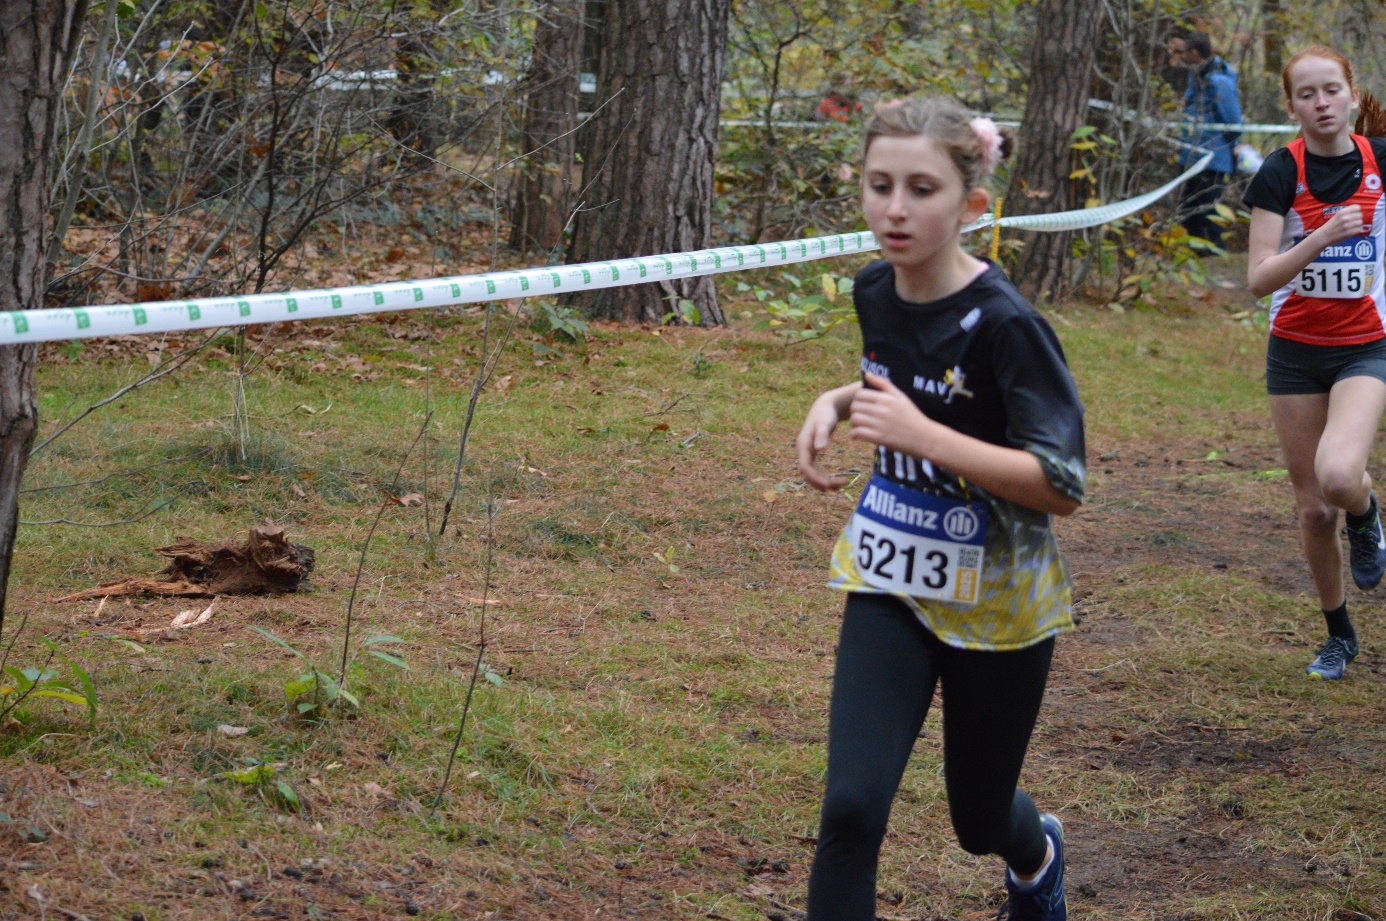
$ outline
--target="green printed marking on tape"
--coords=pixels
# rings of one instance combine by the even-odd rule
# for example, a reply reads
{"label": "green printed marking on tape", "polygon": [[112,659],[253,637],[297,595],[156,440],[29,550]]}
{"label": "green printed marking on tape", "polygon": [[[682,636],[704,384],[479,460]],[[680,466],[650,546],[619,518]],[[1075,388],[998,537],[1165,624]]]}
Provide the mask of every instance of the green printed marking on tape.
{"label": "green printed marking on tape", "polygon": [[87,312],[82,310],[75,310],[74,315],[76,319],[76,324],[78,329],[88,329],[91,325],[91,321]]}
{"label": "green printed marking on tape", "polygon": [[672,275],[674,270],[672,262],[668,259],[663,257],[657,257],[664,263],[666,270],[666,275]]}
{"label": "green printed marking on tape", "polygon": [[698,262],[697,257],[690,254],[688,258],[689,258],[690,262],[690,270],[696,272],[698,269]]}
{"label": "green printed marking on tape", "polygon": [[25,333],[29,332],[29,323],[27,318],[20,312],[12,312],[9,314],[16,333]]}
{"label": "green printed marking on tape", "polygon": [[288,313],[296,313],[298,310],[298,303],[296,298],[289,297],[291,298],[286,298],[286,308]]}
{"label": "green printed marking on tape", "polygon": [[738,261],[738,266],[743,266],[745,263],[744,251],[738,249],[735,253],[737,257]]}
{"label": "green printed marking on tape", "polygon": [[136,326],[145,325],[147,322],[147,314],[144,308],[134,307],[132,310],[134,321]]}
{"label": "green printed marking on tape", "polygon": [[755,247],[760,256],[760,261],[763,265],[767,260],[767,255],[763,247],[757,244]]}
{"label": "green printed marking on tape", "polygon": [[722,268],[721,258],[719,254],[715,253],[714,252],[713,256],[715,267],[719,269]]}
{"label": "green printed marking on tape", "polygon": [[332,310],[340,309],[343,306],[342,299],[338,294],[331,294],[330,297]]}
{"label": "green printed marking on tape", "polygon": [[[484,279],[486,288],[486,292],[489,296],[495,294],[497,289],[494,281],[489,277]],[[417,300],[421,300],[421,294],[415,299]]]}
{"label": "green printed marking on tape", "polygon": [[[418,302],[424,300],[424,293],[422,287],[413,287],[414,302]],[[488,288],[495,290],[493,285],[488,279]]]}
{"label": "green printed marking on tape", "polygon": [[806,241],[798,241],[801,249],[801,256],[806,258],[807,254],[807,249],[808,249]]}
{"label": "green printed marking on tape", "polygon": [[556,289],[561,287],[561,283],[560,276],[556,273],[551,273],[550,272],[553,286]]}
{"label": "green printed marking on tape", "polygon": [[639,272],[639,277],[643,278],[647,276],[647,266],[644,261],[637,263]]}
{"label": "green printed marking on tape", "polygon": [[774,244],[778,247],[780,254],[781,259],[788,259],[787,250],[783,243],[778,243]]}
{"label": "green printed marking on tape", "polygon": [[196,321],[201,319],[201,310],[199,305],[194,303],[190,303],[186,305],[189,321]]}
{"label": "green printed marking on tape", "polygon": [[519,278],[522,291],[528,291],[530,287],[529,276],[521,274]]}
{"label": "green printed marking on tape", "polygon": [[242,300],[243,301],[237,301],[237,304],[239,315],[243,317],[250,316],[251,312],[250,306],[247,302]]}
{"label": "green printed marking on tape", "polygon": [[385,298],[384,293],[378,290],[373,290],[372,293],[374,304],[378,306],[384,303]]}
{"label": "green printed marking on tape", "polygon": [[820,254],[826,255],[827,249],[826,244],[826,240],[823,238],[818,238],[817,242],[818,242],[820,249]]}
{"label": "green printed marking on tape", "polygon": [[583,284],[591,284],[591,278],[590,273],[586,268],[581,269]]}
{"label": "green printed marking on tape", "polygon": [[620,276],[619,269],[614,265],[607,264],[607,266],[610,270],[612,274],[612,280],[615,281],[619,280]]}
{"label": "green printed marking on tape", "polygon": [[459,284],[455,283],[450,283],[451,296],[458,299],[461,295],[461,289]]}

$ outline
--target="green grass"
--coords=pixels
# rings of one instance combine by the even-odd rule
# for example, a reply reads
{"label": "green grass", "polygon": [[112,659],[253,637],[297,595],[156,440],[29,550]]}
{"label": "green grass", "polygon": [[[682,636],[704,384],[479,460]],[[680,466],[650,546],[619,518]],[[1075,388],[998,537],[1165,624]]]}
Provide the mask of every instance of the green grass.
{"label": "green grass", "polygon": [[[25,485],[48,486],[121,474],[98,485],[26,494],[22,518],[118,522],[172,497],[170,507],[120,527],[27,526],[20,532],[10,626],[32,614],[14,659],[33,663],[45,634],[94,675],[102,702],[95,731],[51,701],[30,704],[0,738],[0,811],[49,832],[0,895],[22,911],[32,884],[54,905],[93,917],[223,917],[264,909],[294,917],[394,917],[411,902],[424,918],[641,916],[755,919],[802,904],[823,777],[827,707],[840,598],[823,589],[828,549],[851,503],[798,488],[791,443],[812,395],[853,378],[857,347],[850,330],[792,349],[752,331],[594,329],[590,341],[540,365],[523,340],[509,348],[480,407],[448,533],[436,536],[481,338],[479,317],[434,318],[437,342],[389,339],[380,323],[346,322],[275,332],[271,361],[246,383],[251,436],[243,448],[231,438],[232,359],[214,356],[91,417],[35,459]],[[1227,538],[1205,526],[1211,514],[1246,523],[1250,558],[1285,559],[1291,532],[1258,529],[1248,515],[1289,516],[1287,483],[1258,473],[1277,467],[1259,379],[1261,336],[1210,307],[1184,314],[1067,312],[1056,323],[1087,406],[1093,487],[1089,508],[1059,528],[1084,595],[1081,632],[1062,641],[1024,782],[1044,807],[1062,811],[1071,833],[1070,904],[1080,918],[1321,918],[1338,908],[1378,913],[1386,900],[1383,866],[1381,658],[1368,655],[1339,687],[1307,683],[1300,674],[1319,631],[1308,596],[1241,567],[1209,568]],[[57,604],[51,598],[161,566],[152,550],[181,536],[234,541],[266,516],[318,553],[311,595],[220,599],[209,625],[167,636],[159,629],[197,600],[139,598]],[[882,915],[914,919],[991,917],[999,894],[1000,868],[953,845],[943,798],[939,714],[932,713],[903,786],[881,864]],[[362,711],[315,724],[290,717],[282,688],[303,665],[248,627],[273,631],[335,675],[347,600],[363,542],[395,470],[430,408],[435,427],[404,466],[396,494],[424,493],[429,507],[387,504],[358,588],[354,642],[382,632],[402,637],[409,672],[361,655],[349,674]],[[47,425],[144,373],[143,354],[43,366],[41,408]],[[478,647],[482,593],[488,595],[485,660],[503,683],[478,682],[456,766],[438,814],[432,814]],[[267,789],[228,783],[220,775],[256,762],[273,763],[305,807],[296,813]],[[825,463],[866,467],[870,452],[840,439]],[[486,503],[503,500],[491,537],[492,584],[485,588]],[[96,854],[112,872],[83,872]]]}

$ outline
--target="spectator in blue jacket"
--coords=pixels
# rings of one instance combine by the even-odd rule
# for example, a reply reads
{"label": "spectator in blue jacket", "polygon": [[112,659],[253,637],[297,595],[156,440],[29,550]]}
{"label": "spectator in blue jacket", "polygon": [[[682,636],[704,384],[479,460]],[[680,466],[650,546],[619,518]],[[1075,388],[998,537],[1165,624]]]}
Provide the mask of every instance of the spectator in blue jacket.
{"label": "spectator in blue jacket", "polygon": [[1207,169],[1185,182],[1179,211],[1182,223],[1189,234],[1221,246],[1225,229],[1210,218],[1223,194],[1228,178],[1235,170],[1234,149],[1240,137],[1240,131],[1203,127],[1215,124],[1240,124],[1242,120],[1236,71],[1213,52],[1209,35],[1194,31],[1183,38],[1183,49],[1178,52],[1189,73],[1184,103],[1186,120],[1190,123],[1188,141],[1196,148],[1185,148],[1181,155],[1181,167],[1185,168],[1211,150],[1214,155]]}

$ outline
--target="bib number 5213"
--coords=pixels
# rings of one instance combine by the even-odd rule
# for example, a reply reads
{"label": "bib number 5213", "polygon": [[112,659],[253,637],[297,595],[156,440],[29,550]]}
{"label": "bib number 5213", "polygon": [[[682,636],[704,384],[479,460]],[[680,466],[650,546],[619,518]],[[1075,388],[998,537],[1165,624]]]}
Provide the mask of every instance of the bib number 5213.
{"label": "bib number 5213", "polygon": [[901,548],[889,537],[861,528],[858,533],[857,562],[859,571],[887,580],[897,579],[913,585],[918,570],[920,584],[927,589],[940,590],[948,585],[949,554],[939,549],[925,551],[920,560],[920,547],[911,544]]}
{"label": "bib number 5213", "polygon": [[928,598],[969,606],[978,602],[988,509],[984,503],[954,500],[906,488],[877,475],[868,483],[847,530],[859,576],[866,586],[919,598]]}

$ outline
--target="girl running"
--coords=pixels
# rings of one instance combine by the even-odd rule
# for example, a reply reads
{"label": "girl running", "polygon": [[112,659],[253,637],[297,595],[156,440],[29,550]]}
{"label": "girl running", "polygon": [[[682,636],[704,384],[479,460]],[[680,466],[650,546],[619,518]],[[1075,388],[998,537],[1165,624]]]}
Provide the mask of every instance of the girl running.
{"label": "girl running", "polygon": [[873,475],[833,554],[831,584],[849,593],[839,642],[830,713],[827,785],[807,904],[810,921],[874,921],[877,861],[893,799],[936,688],[942,683],[945,780],[952,823],[961,846],[973,854],[998,854],[1005,859],[1007,900],[999,918],[1065,920],[1063,829],[1058,817],[1041,814],[1016,784],[1040,706],[1056,634],[1072,629],[1069,581],[1050,528],[1050,514],[1069,514],[1081,504],[1085,482],[1083,412],[1056,335],[997,268],[964,252],[959,230],[987,210],[986,180],[1011,144],[988,119],[972,119],[953,102],[918,98],[879,107],[867,127],[861,207],[886,257],[859,272],[853,295],[863,337],[862,380],[824,393],[813,403],[796,443],[805,480],[822,491],[845,486],[814,463],[840,420],[850,418],[850,437],[878,445]]}
{"label": "girl running", "polygon": [[1386,402],[1386,282],[1382,259],[1386,242],[1381,167],[1386,141],[1353,135],[1351,114],[1360,102],[1350,62],[1335,50],[1317,45],[1293,57],[1281,76],[1289,115],[1302,128],[1302,137],[1267,158],[1243,197],[1252,210],[1248,264],[1249,287],[1258,297],[1273,293],[1266,376],[1272,417],[1295,493],[1303,546],[1330,634],[1306,672],[1312,679],[1339,680],[1360,649],[1348,614],[1338,533],[1338,509],[1345,511],[1353,583],[1365,591],[1377,587],[1386,569],[1386,547],[1367,461]]}

